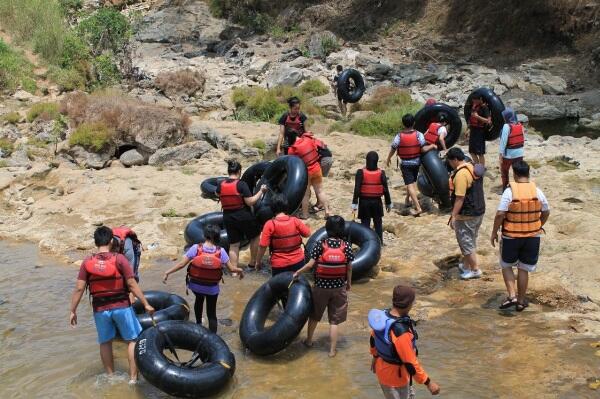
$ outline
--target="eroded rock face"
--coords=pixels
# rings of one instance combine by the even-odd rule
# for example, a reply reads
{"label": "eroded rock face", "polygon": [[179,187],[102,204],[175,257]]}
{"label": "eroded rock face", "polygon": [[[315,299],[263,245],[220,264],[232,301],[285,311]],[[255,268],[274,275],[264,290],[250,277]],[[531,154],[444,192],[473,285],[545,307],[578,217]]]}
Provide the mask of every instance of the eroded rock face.
{"label": "eroded rock face", "polygon": [[74,146],[68,149],[68,153],[74,160],[77,164],[85,168],[101,169],[109,165],[112,155],[114,152],[114,147],[106,150],[100,153],[95,153],[87,151],[86,149],[80,146]]}
{"label": "eroded rock face", "polygon": [[282,66],[273,70],[267,74],[266,81],[268,87],[273,87],[279,85],[284,85],[295,86],[302,81],[303,77],[303,72],[301,69],[293,67]]}
{"label": "eroded rock face", "polygon": [[195,141],[193,142],[187,143],[173,147],[160,149],[150,156],[148,163],[149,165],[170,164],[183,164],[191,160],[199,158],[213,148],[206,142],[202,141]]}

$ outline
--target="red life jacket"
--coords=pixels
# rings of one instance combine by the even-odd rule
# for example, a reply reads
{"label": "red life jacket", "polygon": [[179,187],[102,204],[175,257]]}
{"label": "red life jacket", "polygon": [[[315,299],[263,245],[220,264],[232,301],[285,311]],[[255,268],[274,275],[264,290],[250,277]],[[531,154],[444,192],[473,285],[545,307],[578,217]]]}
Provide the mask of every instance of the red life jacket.
{"label": "red life jacket", "polygon": [[435,122],[429,125],[428,129],[425,134],[424,137],[428,144],[437,144],[439,137],[438,129],[443,125],[442,124]]}
{"label": "red life jacket", "polygon": [[382,182],[382,172],[380,168],[374,171],[367,170],[366,167],[362,169],[363,174],[363,178],[362,183],[360,189],[360,197],[381,197],[384,193],[384,188]]}
{"label": "red life jacket", "polygon": [[214,253],[206,253],[202,251],[202,246],[201,243],[198,247],[198,253],[191,261],[187,271],[187,277],[188,281],[199,284],[211,286],[218,285],[222,278],[223,274],[221,260],[221,249],[217,246]]}
{"label": "red life jacket", "polygon": [[319,155],[316,149],[313,136],[307,136],[305,132],[300,138],[299,137],[296,141],[292,146],[294,149],[295,155],[301,158],[304,162],[307,167],[313,165],[319,161]]}
{"label": "red life jacket", "polygon": [[412,159],[419,157],[421,153],[421,145],[418,139],[418,134],[416,130],[409,130],[398,133],[400,134],[400,144],[397,149],[397,154],[400,158],[405,160]]}
{"label": "red life jacket", "polygon": [[219,196],[221,204],[223,210],[230,211],[238,210],[244,208],[244,202],[243,198],[239,192],[238,193],[237,185],[239,181],[237,178],[233,180],[228,182],[227,180],[221,182]]}
{"label": "red life jacket", "polygon": [[107,260],[100,259],[97,254],[86,260],[84,266],[88,274],[87,282],[90,294],[95,301],[99,301],[103,303],[124,300],[129,298],[127,285],[124,277],[119,271],[117,267],[117,255],[112,253]]}
{"label": "red life jacket", "polygon": [[131,229],[125,226],[120,226],[112,229],[113,236],[117,237],[119,240],[119,245],[118,252],[122,254],[124,251],[124,243],[126,238],[130,238],[135,244],[142,244],[138,238],[136,233]]}
{"label": "red life jacket", "polygon": [[298,134],[303,133],[303,124],[301,120],[301,115],[300,113],[294,117],[293,117],[288,113],[285,120],[284,125],[286,129],[295,130]]}
{"label": "red life jacket", "polygon": [[473,105],[471,109],[471,114],[469,120],[469,126],[477,128],[481,128],[485,127],[485,123],[480,121],[475,115],[477,114],[479,110],[482,106],[482,104],[477,104],[479,105]]}
{"label": "red life jacket", "polygon": [[331,248],[325,239],[322,243],[323,252],[317,262],[316,275],[318,278],[325,279],[347,278],[347,271],[348,261],[345,252],[346,244],[342,240],[339,248]]}
{"label": "red life jacket", "polygon": [[510,128],[507,144],[507,148],[510,149],[522,148],[524,145],[524,129],[521,123],[515,124],[509,124]]}
{"label": "red life jacket", "polygon": [[302,244],[302,238],[298,230],[294,219],[288,216],[285,220],[274,218],[270,221],[273,223],[274,229],[271,236],[270,249],[271,256],[275,252],[292,252],[295,250],[300,248]]}

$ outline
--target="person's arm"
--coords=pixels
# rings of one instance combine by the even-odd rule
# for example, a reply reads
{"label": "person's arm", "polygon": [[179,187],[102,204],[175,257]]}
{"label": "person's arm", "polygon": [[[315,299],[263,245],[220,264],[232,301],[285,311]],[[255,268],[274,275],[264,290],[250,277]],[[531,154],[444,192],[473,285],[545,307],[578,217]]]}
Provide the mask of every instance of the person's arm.
{"label": "person's arm", "polygon": [[396,153],[396,149],[392,147],[390,150],[386,160],[386,167],[390,167],[391,163],[392,156]]}
{"label": "person's arm", "polygon": [[124,252],[123,254],[127,259],[130,265],[133,267],[135,266],[135,253],[132,239],[130,238],[125,238],[124,245]]}
{"label": "person's arm", "polygon": [[258,251],[257,254],[255,266],[255,270],[257,271],[261,270],[262,266],[262,260],[266,252],[267,248],[267,246],[259,245]]}
{"label": "person's arm", "polygon": [[445,138],[446,137],[440,136],[439,140],[441,144],[441,146],[443,151],[447,151],[447,147],[446,145]]}
{"label": "person's arm", "polygon": [[463,206],[465,197],[463,196],[455,196],[455,202],[452,211],[450,219],[448,223],[451,229],[454,229],[454,222],[459,214],[462,207]]}
{"label": "person's arm", "polygon": [[167,284],[166,283],[169,275],[174,273],[180,270],[186,266],[188,265],[191,260],[188,256],[184,256],[182,260],[174,266],[163,273],[163,283]]}
{"label": "person's arm", "polygon": [[349,290],[351,289],[352,273],[352,262],[348,262],[347,267],[347,278],[346,289]]}
{"label": "person's arm", "polygon": [[76,311],[79,304],[84,293],[86,285],[86,281],[84,280],[78,279],[74,290],[71,297],[70,310],[70,323],[73,327],[77,325],[77,316]]}
{"label": "person's arm", "polygon": [[510,127],[508,124],[504,124],[501,133],[499,147],[499,161],[501,165],[503,158],[503,157],[506,152],[507,145],[508,141],[508,137],[510,132]]}
{"label": "person's arm", "polygon": [[426,385],[431,393],[434,395],[438,394],[440,390],[439,386],[431,380],[421,365],[412,346],[413,333],[406,333],[393,338],[394,345],[398,355],[403,361],[405,368],[412,377],[412,379],[418,383]]}
{"label": "person's arm", "polygon": [[281,148],[283,143],[284,137],[284,133],[285,129],[284,125],[280,125],[279,128],[279,132],[276,149],[276,155],[279,156],[280,156],[282,152]]}
{"label": "person's arm", "polygon": [[138,300],[142,303],[144,307],[146,312],[152,315],[155,310],[148,302],[139,286],[134,278],[132,277],[126,279],[130,293],[132,292]]}
{"label": "person's arm", "polygon": [[298,231],[302,237],[309,237],[311,233],[310,227],[309,227],[299,219],[296,219],[296,223]]}
{"label": "person's arm", "polygon": [[353,196],[352,203],[352,209],[355,210],[355,206],[357,207],[359,199],[360,194],[360,190],[362,183],[363,177],[363,173],[361,169],[358,169],[355,175],[355,183]]}
{"label": "person's arm", "polygon": [[301,274],[313,268],[314,264],[316,263],[314,259],[310,259],[302,268],[295,272],[294,271],[293,277],[296,278]]}
{"label": "person's arm", "polygon": [[492,246],[495,247],[495,245],[498,241],[499,230],[502,225],[504,220],[506,216],[506,212],[504,211],[497,211],[496,215],[495,215],[490,241]]}
{"label": "person's arm", "polygon": [[381,181],[383,186],[385,203],[388,213],[391,209],[392,202],[390,192],[389,190],[387,178],[385,174],[385,171],[382,171],[381,176]]}
{"label": "person's arm", "polygon": [[242,278],[243,280],[244,274],[244,270],[238,267],[235,267],[232,265],[230,260],[228,258],[228,260],[225,264],[225,265],[230,272],[233,273],[238,273],[240,281]]}
{"label": "person's arm", "polygon": [[421,145],[421,153],[425,153],[431,150],[436,149],[437,149],[437,145],[435,144],[428,144],[424,137],[424,135],[420,132],[418,132],[417,135],[418,140],[420,145]]}
{"label": "person's arm", "polygon": [[263,184],[258,192],[254,195],[250,197],[244,197],[244,201],[246,205],[250,206],[254,206],[257,203],[267,190],[267,186]]}
{"label": "person's arm", "polygon": [[544,226],[549,218],[550,212],[549,210],[545,210],[547,211],[542,211],[541,216],[541,225]]}

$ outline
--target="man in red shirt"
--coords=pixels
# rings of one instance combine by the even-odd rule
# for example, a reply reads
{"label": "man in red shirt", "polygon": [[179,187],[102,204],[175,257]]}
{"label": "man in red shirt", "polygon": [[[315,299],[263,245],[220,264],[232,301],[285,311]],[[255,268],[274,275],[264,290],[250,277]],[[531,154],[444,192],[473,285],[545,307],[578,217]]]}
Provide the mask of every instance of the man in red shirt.
{"label": "man in red shirt", "polygon": [[113,236],[112,230],[105,225],[95,230],[94,237],[97,253],[85,259],[80,268],[75,289],[71,297],[70,316],[70,323],[74,328],[77,324],[77,317],[76,310],[87,286],[92,297],[92,304],[100,349],[100,356],[107,373],[111,375],[114,371],[114,364],[112,348],[112,341],[117,335],[117,330],[122,339],[128,344],[128,353],[130,384],[135,384],[137,380],[137,369],[134,358],[135,341],[142,329],[129,300],[129,292],[133,293],[142,303],[147,313],[154,314],[154,309],[145,298],[135,279],[135,275],[132,268],[124,256],[111,251]]}
{"label": "man in red shirt", "polygon": [[418,351],[416,345],[418,336],[414,328],[414,323],[409,314],[415,299],[415,291],[410,287],[398,285],[394,288],[393,295],[392,308],[385,311],[374,309],[369,312],[369,323],[372,328],[370,342],[370,352],[373,357],[371,369],[376,375],[386,399],[408,399],[412,388],[412,381],[426,385],[433,396],[440,393],[440,387],[430,379],[420,364],[417,358]]}
{"label": "man in red shirt", "polygon": [[274,218],[266,222],[263,228],[259,245],[259,250],[257,260],[256,269],[259,270],[261,266],[261,261],[268,247],[270,251],[270,259],[272,275],[274,276],[280,273],[288,271],[295,272],[304,266],[304,252],[302,249],[302,237],[308,237],[310,234],[310,228],[297,218],[292,216],[287,215],[288,203],[287,198],[281,194],[274,196],[270,207],[274,215]]}

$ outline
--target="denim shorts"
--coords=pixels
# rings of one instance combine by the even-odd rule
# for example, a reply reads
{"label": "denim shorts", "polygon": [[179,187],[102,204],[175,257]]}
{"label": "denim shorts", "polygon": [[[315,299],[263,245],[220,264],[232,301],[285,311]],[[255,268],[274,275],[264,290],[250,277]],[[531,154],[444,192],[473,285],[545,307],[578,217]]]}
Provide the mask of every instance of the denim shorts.
{"label": "denim shorts", "polygon": [[98,343],[101,344],[113,340],[116,336],[117,331],[122,339],[125,341],[131,341],[136,339],[142,330],[142,328],[131,306],[124,308],[119,308],[95,312],[94,313],[94,318],[98,335]]}

